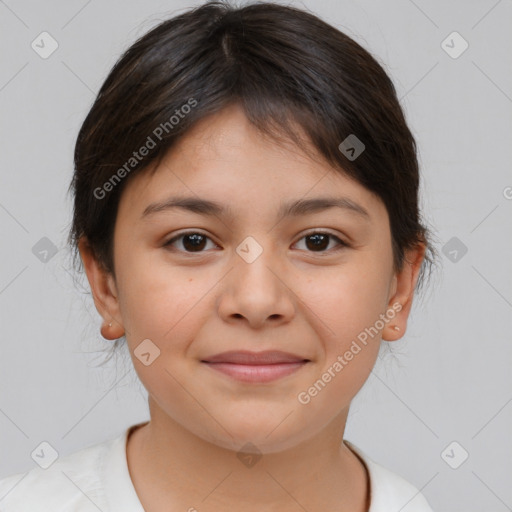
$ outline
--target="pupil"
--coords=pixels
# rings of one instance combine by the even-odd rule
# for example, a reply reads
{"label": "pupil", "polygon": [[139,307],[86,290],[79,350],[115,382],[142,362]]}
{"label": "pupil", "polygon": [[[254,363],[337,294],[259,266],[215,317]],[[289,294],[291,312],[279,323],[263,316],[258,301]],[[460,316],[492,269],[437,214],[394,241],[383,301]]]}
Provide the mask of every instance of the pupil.
{"label": "pupil", "polygon": [[315,240],[313,247],[315,248],[319,248],[324,249],[328,246],[328,242],[327,244],[325,243],[328,239],[328,235],[320,234],[312,234],[314,235],[309,235],[307,238],[310,240]]}
{"label": "pupil", "polygon": [[[192,248],[193,249],[201,249],[204,244],[204,240],[205,238],[203,235],[199,234],[189,234],[191,235],[186,235],[183,239],[183,244],[186,249]],[[191,239],[192,243],[188,245],[187,241],[190,241]]]}

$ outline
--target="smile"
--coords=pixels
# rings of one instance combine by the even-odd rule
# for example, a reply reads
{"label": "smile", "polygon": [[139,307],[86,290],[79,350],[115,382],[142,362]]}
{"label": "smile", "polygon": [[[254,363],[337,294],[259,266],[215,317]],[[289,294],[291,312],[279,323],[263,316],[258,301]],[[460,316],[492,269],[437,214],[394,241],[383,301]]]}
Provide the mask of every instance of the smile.
{"label": "smile", "polygon": [[300,369],[310,361],[295,355],[278,351],[268,351],[259,353],[244,351],[233,351],[220,354],[201,361],[212,369],[222,373],[242,382],[263,383],[270,382],[289,375]]}
{"label": "smile", "polygon": [[268,365],[247,365],[227,363],[206,363],[210,368],[214,369],[241,381],[260,383],[269,382],[283,377],[292,374],[307,363],[307,361],[293,363],[284,363]]}

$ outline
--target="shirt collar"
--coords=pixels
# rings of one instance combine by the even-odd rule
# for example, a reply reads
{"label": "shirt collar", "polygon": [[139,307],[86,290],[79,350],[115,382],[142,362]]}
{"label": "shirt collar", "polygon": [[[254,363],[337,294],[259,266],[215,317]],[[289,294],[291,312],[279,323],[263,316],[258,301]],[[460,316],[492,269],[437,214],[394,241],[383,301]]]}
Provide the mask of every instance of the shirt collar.
{"label": "shirt collar", "polygon": [[[111,441],[111,446],[105,456],[103,471],[103,480],[105,484],[105,492],[107,500],[112,510],[123,510],[123,512],[145,512],[133,485],[128,468],[126,447],[128,437],[131,431],[147,423],[148,421],[133,425],[126,429],[122,435]],[[370,496],[370,507],[367,512],[377,512],[380,508],[382,497],[379,487],[379,473],[380,467],[361,450],[349,441],[342,441],[355,453],[365,466],[369,480]]]}
{"label": "shirt collar", "polygon": [[107,501],[111,510],[121,510],[124,512],[145,512],[139,499],[130,476],[128,467],[126,446],[129,433],[134,429],[148,422],[144,422],[132,426],[126,429],[122,435],[113,440],[110,448],[107,452],[105,456],[103,471],[103,480],[105,483],[105,492]]}

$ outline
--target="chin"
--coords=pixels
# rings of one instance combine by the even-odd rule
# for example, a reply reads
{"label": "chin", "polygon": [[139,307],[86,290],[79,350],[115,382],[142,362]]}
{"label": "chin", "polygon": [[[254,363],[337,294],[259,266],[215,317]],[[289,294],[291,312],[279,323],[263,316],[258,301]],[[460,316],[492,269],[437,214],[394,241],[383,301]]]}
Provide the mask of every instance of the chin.
{"label": "chin", "polygon": [[286,419],[283,423],[284,416],[281,415],[278,419],[272,417],[266,420],[261,418],[257,421],[249,422],[245,419],[235,422],[232,417],[230,422],[223,422],[223,426],[226,430],[220,427],[216,429],[216,434],[213,438],[210,431],[205,440],[220,447],[239,453],[240,452],[258,454],[268,454],[281,452],[294,447],[306,440],[309,436],[304,429],[298,429],[295,425],[292,432],[290,428],[290,424],[285,425]]}

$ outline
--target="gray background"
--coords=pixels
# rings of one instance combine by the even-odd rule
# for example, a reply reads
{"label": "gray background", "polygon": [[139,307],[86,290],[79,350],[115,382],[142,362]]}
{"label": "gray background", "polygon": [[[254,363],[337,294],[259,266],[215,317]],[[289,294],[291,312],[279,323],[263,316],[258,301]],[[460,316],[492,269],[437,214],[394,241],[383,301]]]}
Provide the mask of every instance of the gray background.
{"label": "gray background", "polygon": [[[416,302],[405,338],[393,344],[394,355],[384,351],[373,373],[353,403],[346,436],[373,459],[399,473],[421,489],[436,511],[512,511],[512,379],[511,375],[512,283],[512,190],[511,159],[512,61],[510,57],[512,9],[511,1],[350,1],[308,0],[301,4],[347,33],[378,57],[392,76],[418,144],[423,175],[422,203],[427,221],[436,231],[442,265],[424,298]],[[101,368],[102,348],[109,345],[99,335],[100,320],[85,289],[73,282],[66,242],[72,206],[66,192],[72,172],[73,145],[80,125],[109,69],[127,46],[160,21],[202,2],[145,0],[140,2],[67,0],[38,2],[0,0],[0,142],[0,226],[1,230],[0,265],[0,477],[34,467],[30,454],[44,439],[54,446],[62,456],[119,434],[128,425],[148,419],[145,390],[138,381],[127,354]],[[60,46],[48,59],[42,59],[30,46],[43,30],[49,32]],[[442,48],[442,41],[457,30],[470,46],[455,59]],[[36,244],[46,236],[59,251],[46,262]],[[455,470],[447,464],[458,465],[465,450],[470,457]],[[449,41],[453,52],[461,48],[461,40]],[[456,440],[454,451],[444,449]],[[462,257],[461,244],[468,248]]]}

